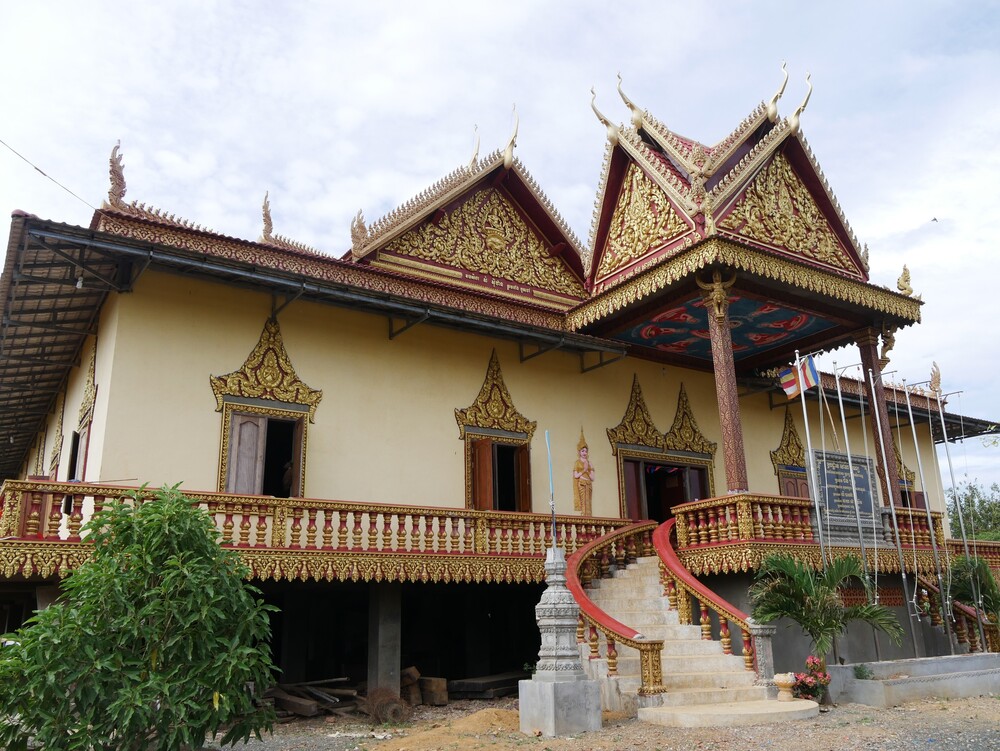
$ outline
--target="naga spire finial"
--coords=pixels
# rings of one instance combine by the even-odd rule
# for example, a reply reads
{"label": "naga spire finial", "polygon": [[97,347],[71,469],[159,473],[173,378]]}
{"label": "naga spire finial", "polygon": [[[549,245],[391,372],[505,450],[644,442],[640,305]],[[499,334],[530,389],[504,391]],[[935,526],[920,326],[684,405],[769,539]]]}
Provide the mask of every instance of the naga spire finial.
{"label": "naga spire finial", "polygon": [[263,226],[262,239],[266,242],[270,242],[272,239],[272,235],[273,227],[270,209],[269,198],[269,191],[266,191],[262,206],[262,212]]}
{"label": "naga spire finial", "polygon": [[629,109],[631,114],[631,121],[634,128],[638,131],[643,124],[643,113],[630,99],[622,90],[622,84],[623,78],[619,71],[617,77],[618,79],[617,90],[623,101]]}
{"label": "naga spire finial", "polygon": [[778,112],[777,111],[777,103],[784,93],[789,77],[786,61],[783,61],[781,68],[784,75],[783,82],[766,107],[766,113],[769,120],[773,123],[777,121]]}
{"label": "naga spire finial", "polygon": [[617,145],[620,134],[619,128],[613,124],[610,120],[599,111],[596,106],[596,92],[594,86],[591,89],[592,96],[591,105],[592,109],[600,122],[607,128],[608,138],[612,145]]}
{"label": "naga spire finial", "polygon": [[811,74],[807,73],[806,80],[808,88],[804,100],[794,112],[790,119],[789,124],[791,135],[797,135],[800,125],[800,116],[804,111],[809,100],[813,89],[811,82]]}
{"label": "naga spire finial", "polygon": [[941,395],[941,375],[939,366],[936,362],[932,362],[932,365],[930,381],[930,388],[939,398]]}
{"label": "naga spire finial", "polygon": [[126,193],[126,185],[124,175],[124,167],[120,150],[120,140],[118,140],[112,150],[109,162],[110,182],[108,197],[108,201],[111,206],[119,207],[124,204],[124,197]]}
{"label": "naga spire finial", "polygon": [[478,157],[480,145],[480,138],[478,132],[478,126],[477,123],[474,127],[474,134],[475,140],[473,152],[466,169],[470,172],[474,169],[478,161]]}
{"label": "naga spire finial", "polygon": [[504,152],[503,159],[503,164],[506,169],[510,169],[513,163],[513,154],[516,143],[516,139],[518,134],[519,120],[516,110],[516,102],[511,110],[514,117],[514,125],[512,134]]}

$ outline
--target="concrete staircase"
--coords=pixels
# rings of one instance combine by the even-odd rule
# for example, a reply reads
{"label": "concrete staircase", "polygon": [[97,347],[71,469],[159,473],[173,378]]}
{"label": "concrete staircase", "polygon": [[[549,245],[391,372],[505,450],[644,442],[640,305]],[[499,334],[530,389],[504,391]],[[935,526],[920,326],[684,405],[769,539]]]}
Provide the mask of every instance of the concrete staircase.
{"label": "concrete staircase", "polygon": [[664,640],[662,659],[663,684],[669,691],[653,696],[638,696],[641,683],[638,651],[624,645],[618,645],[618,676],[608,677],[606,657],[589,660],[589,646],[581,644],[581,658],[590,677],[600,682],[603,709],[637,716],[642,720],[657,724],[677,727],[722,726],[766,723],[816,716],[819,707],[811,701],[778,702],[768,699],[767,688],[754,685],[755,673],[746,670],[741,656],[723,654],[721,642],[702,640],[699,625],[680,625],[677,612],[669,609],[668,601],[662,595],[657,557],[646,557],[616,572],[612,578],[593,582],[586,592],[596,605],[617,620],[637,630],[647,638]]}

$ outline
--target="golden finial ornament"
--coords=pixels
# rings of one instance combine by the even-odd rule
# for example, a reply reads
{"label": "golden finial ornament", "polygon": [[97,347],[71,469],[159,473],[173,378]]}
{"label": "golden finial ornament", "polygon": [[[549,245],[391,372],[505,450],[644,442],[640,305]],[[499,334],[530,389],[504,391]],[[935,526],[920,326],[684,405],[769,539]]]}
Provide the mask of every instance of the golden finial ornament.
{"label": "golden finial ornament", "polygon": [[360,208],[351,223],[351,233],[353,249],[357,252],[364,246],[368,239],[369,233],[365,223],[362,211]]}
{"label": "golden finial ornament", "polygon": [[911,279],[908,267],[904,264],[902,273],[897,280],[897,287],[900,293],[908,297],[913,296],[913,290],[910,284]]}
{"label": "golden finial ornament", "polygon": [[813,88],[811,81],[811,74],[807,73],[806,77],[806,81],[808,89],[804,99],[789,120],[789,127],[791,135],[796,135],[800,127],[800,116],[804,111],[811,96]]}
{"label": "golden finial ornament", "polygon": [[474,137],[475,139],[473,152],[467,167],[468,172],[472,172],[477,165],[480,146],[480,137],[478,133],[478,125],[474,125]]}
{"label": "golden finial ornament", "polygon": [[784,92],[789,78],[786,61],[783,61],[781,68],[784,75],[783,82],[766,107],[766,113],[768,118],[772,123],[776,122],[778,117],[777,104]]}
{"label": "golden finial ornament", "polygon": [[861,259],[865,270],[866,271],[870,270],[870,255],[869,248],[866,242],[863,246],[863,250],[861,255]]}
{"label": "golden finial ornament", "polygon": [[941,396],[941,375],[939,367],[936,362],[932,362],[932,366],[930,380],[929,384],[932,391],[939,397]]}
{"label": "golden finial ornament", "polygon": [[272,242],[272,237],[273,225],[270,211],[269,196],[269,191],[266,191],[262,206],[262,213],[263,225],[262,240],[266,242]]}
{"label": "golden finial ornament", "polygon": [[120,206],[124,204],[124,197],[126,193],[126,185],[124,175],[124,167],[120,150],[120,139],[113,148],[109,161],[110,183],[108,197],[108,201],[111,206]]}
{"label": "golden finial ornament", "polygon": [[594,86],[591,89],[592,96],[591,105],[593,111],[599,120],[607,129],[608,139],[613,145],[617,145],[620,134],[619,128],[609,121],[610,120],[599,111],[596,106],[596,92]]}
{"label": "golden finial ornament", "polygon": [[643,111],[638,108],[622,90],[622,74],[618,72],[617,77],[618,81],[617,88],[619,94],[623,101],[629,109],[631,114],[631,121],[634,128],[638,131],[643,126],[644,115]]}
{"label": "golden finial ornament", "polygon": [[516,102],[511,110],[514,118],[514,125],[512,134],[503,154],[503,164],[506,169],[510,169],[513,163],[513,154],[516,143],[516,139],[518,134],[519,120],[516,110]]}

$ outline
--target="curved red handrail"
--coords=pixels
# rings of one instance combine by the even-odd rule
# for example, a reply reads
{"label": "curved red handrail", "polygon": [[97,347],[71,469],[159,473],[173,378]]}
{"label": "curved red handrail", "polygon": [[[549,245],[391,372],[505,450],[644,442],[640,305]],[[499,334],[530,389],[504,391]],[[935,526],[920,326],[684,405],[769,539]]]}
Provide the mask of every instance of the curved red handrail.
{"label": "curved red handrail", "polygon": [[704,602],[710,603],[715,606],[717,610],[727,614],[734,620],[739,621],[745,627],[749,616],[715,594],[693,576],[681,563],[670,539],[676,520],[671,519],[656,528],[652,536],[654,548],[659,556],[673,576],[679,580],[695,593]]}
{"label": "curved red handrail", "polygon": [[608,543],[609,537],[627,537],[635,533],[655,526],[655,522],[646,521],[621,527],[608,535],[588,543],[571,554],[567,560],[567,587],[573,595],[581,611],[589,618],[603,627],[628,639],[643,638],[642,634],[628,626],[619,622],[597,606],[586,593],[579,578],[579,569],[592,552]]}

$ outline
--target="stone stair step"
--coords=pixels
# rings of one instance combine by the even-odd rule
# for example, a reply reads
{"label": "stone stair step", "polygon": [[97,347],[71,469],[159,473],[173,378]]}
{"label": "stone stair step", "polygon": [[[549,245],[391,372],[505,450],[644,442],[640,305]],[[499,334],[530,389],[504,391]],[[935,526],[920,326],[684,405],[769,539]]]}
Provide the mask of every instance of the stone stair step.
{"label": "stone stair step", "polygon": [[729,688],[746,687],[753,686],[755,679],[755,674],[749,671],[724,673],[714,672],[681,672],[669,673],[665,671],[661,683],[670,690]]}
{"label": "stone stair step", "polygon": [[767,689],[762,686],[751,685],[747,686],[720,688],[672,690],[661,695],[662,706],[684,706],[741,701],[752,701],[767,700]]}
{"label": "stone stair step", "polygon": [[732,727],[806,719],[817,716],[819,708],[815,702],[800,699],[790,702],[780,702],[772,700],[727,702],[673,707],[666,706],[642,707],[638,708],[638,718],[643,721],[670,727]]}

